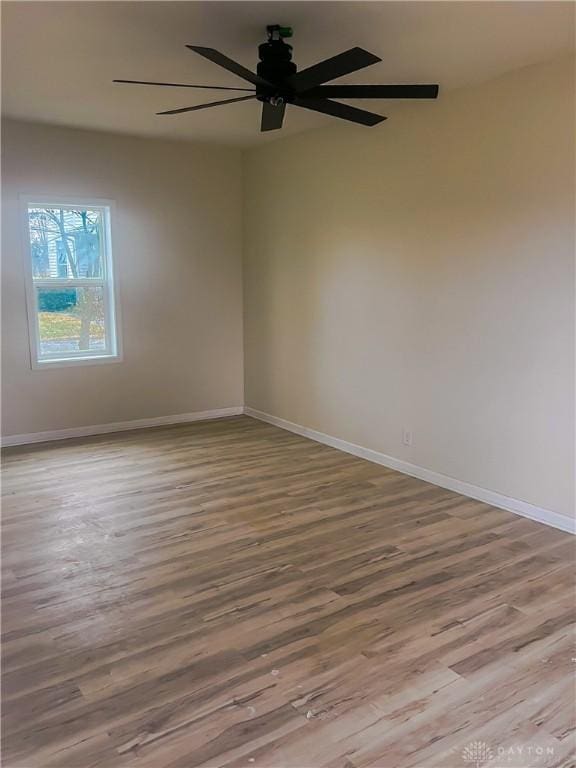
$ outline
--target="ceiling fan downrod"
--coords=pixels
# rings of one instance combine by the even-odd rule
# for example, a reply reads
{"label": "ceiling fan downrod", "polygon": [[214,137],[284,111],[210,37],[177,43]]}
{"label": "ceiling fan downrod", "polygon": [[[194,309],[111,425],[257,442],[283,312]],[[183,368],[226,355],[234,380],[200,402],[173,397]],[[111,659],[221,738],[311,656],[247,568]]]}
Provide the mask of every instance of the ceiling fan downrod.
{"label": "ceiling fan downrod", "polygon": [[271,89],[263,85],[256,85],[256,98],[262,102],[267,102],[274,106],[280,106],[291,101],[292,94],[288,88],[280,86],[298,71],[296,65],[292,60],[292,46],[285,42],[285,38],[292,37],[293,31],[291,27],[287,27],[276,24],[266,26],[267,42],[260,44],[258,48],[259,60],[256,71],[257,75],[275,88]]}

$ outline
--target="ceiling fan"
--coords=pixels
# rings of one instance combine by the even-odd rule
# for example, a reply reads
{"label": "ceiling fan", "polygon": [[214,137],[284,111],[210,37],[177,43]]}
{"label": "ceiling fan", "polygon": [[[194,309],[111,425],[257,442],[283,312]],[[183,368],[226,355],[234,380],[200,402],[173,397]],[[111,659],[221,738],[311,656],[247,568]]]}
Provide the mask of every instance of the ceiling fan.
{"label": "ceiling fan", "polygon": [[374,126],[387,118],[331,99],[437,99],[439,88],[437,84],[369,85],[325,85],[325,83],[381,61],[378,57],[358,47],[353,48],[298,72],[296,65],[292,61],[292,46],[284,41],[293,35],[292,28],[278,25],[268,25],[267,30],[268,41],[259,45],[259,61],[256,74],[212,48],[188,45],[191,50],[252,84],[255,88],[245,88],[127,80],[113,80],[118,83],[250,92],[249,95],[159,112],[158,115],[174,115],[254,99],[262,102],[261,131],[277,130],[282,127],[286,106],[290,104],[367,126]]}

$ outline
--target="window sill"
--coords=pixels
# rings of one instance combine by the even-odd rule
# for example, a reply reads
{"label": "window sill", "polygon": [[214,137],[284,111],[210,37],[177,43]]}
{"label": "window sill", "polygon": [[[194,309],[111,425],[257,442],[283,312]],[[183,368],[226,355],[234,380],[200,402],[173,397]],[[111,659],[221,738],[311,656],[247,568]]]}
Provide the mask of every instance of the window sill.
{"label": "window sill", "polygon": [[102,355],[100,356],[92,356],[42,360],[40,361],[36,360],[32,362],[32,370],[39,370],[63,367],[78,366],[85,366],[112,363],[117,363],[122,361],[121,355]]}

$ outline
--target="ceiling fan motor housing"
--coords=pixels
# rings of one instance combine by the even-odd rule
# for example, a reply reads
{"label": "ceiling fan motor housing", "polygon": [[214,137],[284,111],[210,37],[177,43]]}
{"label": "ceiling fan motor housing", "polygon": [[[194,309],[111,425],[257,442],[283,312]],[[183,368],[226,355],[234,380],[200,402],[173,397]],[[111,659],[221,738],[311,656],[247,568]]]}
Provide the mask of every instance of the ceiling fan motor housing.
{"label": "ceiling fan motor housing", "polygon": [[291,89],[281,86],[288,78],[296,73],[297,69],[296,65],[292,60],[292,47],[281,39],[270,39],[266,42],[259,45],[259,62],[257,66],[257,74],[268,82],[278,86],[275,92],[257,85],[256,90],[257,99],[263,102],[267,101],[273,103],[291,102],[293,95]]}

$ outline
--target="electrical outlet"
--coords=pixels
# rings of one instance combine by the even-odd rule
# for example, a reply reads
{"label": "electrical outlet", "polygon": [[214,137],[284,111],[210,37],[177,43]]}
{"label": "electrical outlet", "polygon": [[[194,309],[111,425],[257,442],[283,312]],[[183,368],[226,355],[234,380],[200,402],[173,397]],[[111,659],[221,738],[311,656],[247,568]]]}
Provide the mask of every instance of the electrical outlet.
{"label": "electrical outlet", "polygon": [[408,429],[404,428],[402,432],[402,441],[405,446],[411,446],[413,438],[412,431]]}

